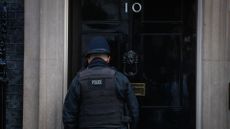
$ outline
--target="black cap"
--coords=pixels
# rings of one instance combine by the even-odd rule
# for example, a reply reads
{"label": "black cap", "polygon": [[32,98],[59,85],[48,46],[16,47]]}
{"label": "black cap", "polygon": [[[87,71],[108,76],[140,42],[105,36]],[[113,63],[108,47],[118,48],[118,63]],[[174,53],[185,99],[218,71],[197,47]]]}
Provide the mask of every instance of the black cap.
{"label": "black cap", "polygon": [[93,37],[88,44],[88,47],[87,47],[85,55],[87,56],[91,54],[110,54],[110,49],[107,41],[104,37],[100,36],[95,36],[97,37]]}

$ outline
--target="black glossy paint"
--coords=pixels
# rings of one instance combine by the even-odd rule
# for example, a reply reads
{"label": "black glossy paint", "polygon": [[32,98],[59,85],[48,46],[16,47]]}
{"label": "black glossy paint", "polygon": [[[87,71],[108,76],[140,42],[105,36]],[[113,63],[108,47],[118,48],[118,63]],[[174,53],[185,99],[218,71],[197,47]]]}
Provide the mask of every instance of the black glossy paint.
{"label": "black glossy paint", "polygon": [[[124,67],[127,66],[131,74],[126,74],[132,83],[146,83],[145,96],[138,96],[141,107],[141,115],[139,129],[195,129],[195,93],[196,45],[196,0],[160,0],[156,1],[144,0],[138,0],[134,1],[128,0],[80,0],[78,1],[70,1],[71,5],[70,10],[70,45],[72,46],[69,53],[70,57],[69,73],[70,81],[78,69],[84,67],[84,59],[83,55],[87,41],[94,35],[104,35],[108,39],[112,52],[112,60],[111,64],[118,68],[119,70],[124,72]],[[137,63],[137,74],[133,75],[131,71],[135,71],[135,65],[123,61],[123,55],[132,49],[138,56]],[[138,1],[142,6],[142,10],[138,13],[133,13],[131,5]],[[129,3],[128,13],[125,12],[125,3]],[[72,71],[76,68],[74,72]]]}

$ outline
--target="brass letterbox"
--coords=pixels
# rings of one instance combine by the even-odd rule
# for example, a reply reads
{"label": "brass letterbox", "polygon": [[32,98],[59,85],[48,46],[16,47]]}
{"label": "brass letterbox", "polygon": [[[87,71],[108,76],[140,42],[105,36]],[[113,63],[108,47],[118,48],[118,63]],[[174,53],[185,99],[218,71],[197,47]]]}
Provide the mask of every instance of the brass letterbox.
{"label": "brass letterbox", "polygon": [[135,95],[138,96],[145,96],[145,91],[146,87],[145,89],[145,83],[131,83],[133,87]]}

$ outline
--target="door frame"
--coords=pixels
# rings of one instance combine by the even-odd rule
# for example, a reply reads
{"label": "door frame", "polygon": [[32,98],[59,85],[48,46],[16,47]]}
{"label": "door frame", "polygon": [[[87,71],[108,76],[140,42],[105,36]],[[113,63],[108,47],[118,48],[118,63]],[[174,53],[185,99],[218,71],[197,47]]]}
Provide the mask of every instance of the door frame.
{"label": "door frame", "polygon": [[62,99],[64,104],[64,102],[66,93],[67,93],[68,81],[68,55],[69,57],[68,52],[68,48],[69,50],[68,46],[69,42],[68,38],[69,34],[68,31],[69,33],[69,0],[64,0],[64,54],[63,52],[64,56],[63,54],[64,58],[64,72],[63,87],[64,85],[63,90],[63,94]]}
{"label": "door frame", "polygon": [[196,129],[202,129],[202,69],[203,71],[202,64],[202,59],[203,39],[203,0],[197,0],[197,33],[197,56],[196,61],[197,59],[196,74]]}
{"label": "door frame", "polygon": [[[203,35],[203,0],[197,0],[197,40],[196,38],[197,44],[196,52],[197,56],[196,61],[197,61],[196,65],[196,129],[202,129],[202,68],[202,55]],[[65,48],[64,57],[65,58],[64,67],[65,72],[64,79],[65,92],[66,94],[67,89],[68,75],[68,34],[69,36],[68,32],[69,22],[68,23],[69,15],[69,0],[65,0],[65,10],[64,14],[65,18],[64,27],[64,35],[65,39],[64,40],[65,44]],[[63,98],[65,97],[65,94],[64,93]]]}

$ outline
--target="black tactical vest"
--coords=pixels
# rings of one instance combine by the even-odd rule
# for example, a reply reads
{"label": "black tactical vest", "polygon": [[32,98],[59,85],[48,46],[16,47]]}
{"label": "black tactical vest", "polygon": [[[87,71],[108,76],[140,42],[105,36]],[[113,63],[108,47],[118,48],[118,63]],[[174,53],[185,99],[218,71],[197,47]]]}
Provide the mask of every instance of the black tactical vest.
{"label": "black tactical vest", "polygon": [[115,71],[109,68],[100,67],[96,67],[94,68],[86,69],[80,73],[80,101],[79,124],[79,128],[100,127],[120,127],[122,123],[123,111],[124,109],[122,100],[119,100],[116,93],[115,80]]}

